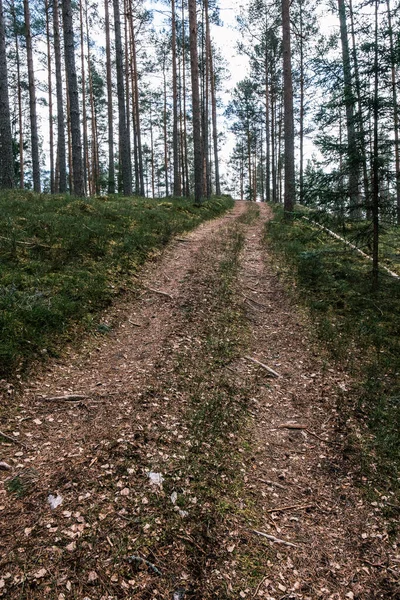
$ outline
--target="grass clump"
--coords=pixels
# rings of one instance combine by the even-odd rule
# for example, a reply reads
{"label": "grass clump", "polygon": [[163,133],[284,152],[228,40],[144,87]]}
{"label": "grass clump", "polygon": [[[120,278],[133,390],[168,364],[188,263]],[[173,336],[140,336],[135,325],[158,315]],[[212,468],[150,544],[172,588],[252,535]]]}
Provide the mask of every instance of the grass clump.
{"label": "grass clump", "polygon": [[228,198],[215,199],[198,207],[184,200],[159,201],[150,199],[106,197],[81,200],[63,196],[53,196],[14,191],[1,193],[0,198],[0,350],[0,378],[9,377],[24,368],[30,358],[56,353],[60,337],[71,339],[73,326],[91,326],[95,321],[97,312],[107,306],[114,297],[125,288],[144,261],[157,249],[162,247],[176,234],[192,229],[202,221],[217,216],[232,206],[232,200]]}
{"label": "grass clump", "polygon": [[[400,282],[382,271],[380,289],[373,294],[371,283],[371,264],[342,243],[303,219],[301,211],[291,223],[285,222],[279,207],[275,213],[275,219],[267,225],[267,239],[272,247],[294,271],[299,295],[311,310],[319,337],[323,339],[335,358],[346,360],[361,383],[358,399],[357,413],[367,420],[373,435],[368,443],[369,463],[379,475],[382,485],[392,484],[399,490],[400,459]],[[396,242],[400,245],[399,235]]]}

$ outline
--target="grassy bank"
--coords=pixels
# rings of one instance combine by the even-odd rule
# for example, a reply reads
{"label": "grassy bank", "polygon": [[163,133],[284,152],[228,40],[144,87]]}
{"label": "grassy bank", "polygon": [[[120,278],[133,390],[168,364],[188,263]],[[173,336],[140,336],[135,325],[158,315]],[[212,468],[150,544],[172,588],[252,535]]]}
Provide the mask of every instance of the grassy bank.
{"label": "grassy bank", "polygon": [[216,217],[232,205],[232,201],[227,198],[213,200],[197,207],[185,200],[164,201],[133,198],[100,198],[84,201],[62,196],[37,195],[29,192],[11,192],[0,194],[0,377],[9,377],[24,369],[31,358],[56,354],[60,341],[70,340],[83,328],[96,326],[96,315],[118,294],[132,284],[132,277],[150,254],[165,245],[173,235],[196,227],[201,221]]}
{"label": "grassy bank", "polygon": [[277,208],[274,220],[267,226],[267,241],[289,269],[290,277],[294,275],[299,296],[309,308],[318,334],[336,358],[346,360],[361,385],[357,392],[357,414],[366,420],[373,434],[369,440],[360,443],[368,456],[368,464],[374,477],[379,477],[382,486],[391,485],[399,489],[400,459],[400,282],[382,272],[380,290],[373,294],[371,290],[371,264],[343,244],[301,218],[301,213],[290,223],[283,221],[281,211]]}

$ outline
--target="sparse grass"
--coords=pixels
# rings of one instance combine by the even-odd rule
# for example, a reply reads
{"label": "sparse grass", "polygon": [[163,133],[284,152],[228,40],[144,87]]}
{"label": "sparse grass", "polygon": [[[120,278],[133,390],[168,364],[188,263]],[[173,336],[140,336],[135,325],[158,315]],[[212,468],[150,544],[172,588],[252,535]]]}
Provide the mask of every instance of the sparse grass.
{"label": "sparse grass", "polygon": [[267,240],[294,273],[299,295],[312,311],[313,319],[319,335],[329,348],[334,357],[347,361],[361,383],[356,410],[360,417],[366,418],[373,434],[366,444],[369,458],[368,462],[382,486],[392,485],[399,489],[400,463],[400,282],[382,272],[380,290],[373,294],[371,290],[370,264],[340,242],[299,218],[288,224],[282,218],[281,211],[277,208],[275,219],[267,227]]}
{"label": "sparse grass", "polygon": [[[229,198],[215,199],[198,207],[185,200],[164,201],[134,198],[101,198],[79,200],[63,196],[36,195],[30,192],[17,192],[0,193],[0,378],[9,377],[24,368],[31,358],[56,354],[61,340],[70,340],[81,328],[95,326],[98,312],[110,303],[115,296],[127,288],[132,288],[132,278],[151,253],[165,245],[173,235],[194,228],[202,221],[219,215],[233,204]],[[107,333],[101,325],[99,332]]]}

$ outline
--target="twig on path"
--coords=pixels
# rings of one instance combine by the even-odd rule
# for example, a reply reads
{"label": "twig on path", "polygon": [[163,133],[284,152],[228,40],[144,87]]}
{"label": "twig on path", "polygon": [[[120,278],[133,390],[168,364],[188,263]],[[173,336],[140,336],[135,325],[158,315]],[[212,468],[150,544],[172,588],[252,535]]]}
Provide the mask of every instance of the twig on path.
{"label": "twig on path", "polygon": [[307,425],[302,424],[288,423],[287,424],[283,424],[278,426],[278,430],[279,429],[302,430],[314,437],[323,443],[330,445],[336,445],[337,443],[332,441],[326,440],[322,438],[315,433],[308,429]]}
{"label": "twig on path", "polygon": [[258,595],[258,593],[260,590],[265,581],[267,581],[268,577],[266,575],[260,582],[257,587],[253,596],[253,598],[256,598]]}
{"label": "twig on path", "polygon": [[174,299],[172,295],[168,293],[161,290],[159,290],[149,287],[144,288],[151,292],[167,297],[171,299],[172,300]]}
{"label": "twig on path", "polygon": [[257,301],[257,300],[251,298],[242,293],[243,297],[248,301],[257,305],[263,308],[268,308],[266,309],[272,308],[268,305],[266,305],[262,303]]}
{"label": "twig on path", "polygon": [[128,322],[132,325],[139,328],[141,327],[141,325],[137,323],[132,321],[133,320],[128,319]]}
{"label": "twig on path", "polygon": [[260,482],[265,484],[274,486],[280,489],[286,490],[286,487],[276,482],[270,480],[260,479],[259,480]]}
{"label": "twig on path", "polygon": [[24,443],[13,437],[8,435],[1,431],[0,432],[0,437],[1,437],[10,442],[17,444],[26,449],[27,447]]}
{"label": "twig on path", "polygon": [[269,372],[273,377],[279,378],[282,376],[281,375],[268,366],[261,362],[249,356],[245,356],[244,358],[249,361],[250,361],[260,366]]}
{"label": "twig on path", "polygon": [[279,507],[272,509],[267,510],[266,512],[271,513],[278,512],[282,512],[290,510],[303,510],[314,507],[314,505],[313,504],[309,504],[307,505],[293,505],[289,506]]}
{"label": "twig on path", "polygon": [[76,402],[88,399],[88,395],[76,394],[72,394],[68,395],[49,397],[39,397],[40,400],[48,402]]}
{"label": "twig on path", "polygon": [[161,572],[154,564],[143,558],[138,556],[133,555],[131,556],[126,558],[127,562],[132,563],[142,563],[146,565],[152,571],[159,576],[163,576]]}
{"label": "twig on path", "polygon": [[298,547],[298,545],[286,541],[269,534],[255,530],[251,531],[257,535],[264,537],[270,541],[274,543],[276,543],[290,547]]}
{"label": "twig on path", "polygon": [[285,423],[287,424],[282,424],[278,426],[278,429],[282,429],[299,430],[307,430],[307,425],[303,424],[289,423]]}

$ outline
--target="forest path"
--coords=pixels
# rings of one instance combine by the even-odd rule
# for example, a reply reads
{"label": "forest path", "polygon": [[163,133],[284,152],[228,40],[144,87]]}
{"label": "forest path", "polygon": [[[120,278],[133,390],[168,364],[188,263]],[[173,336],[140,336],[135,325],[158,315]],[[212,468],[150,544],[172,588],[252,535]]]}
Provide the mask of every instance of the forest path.
{"label": "forest path", "polygon": [[[63,359],[52,364],[16,399],[18,410],[6,430],[27,447],[2,443],[0,459],[12,464],[12,471],[0,474],[5,486],[0,489],[0,596],[15,598],[83,598],[198,599],[224,598],[363,599],[400,597],[397,571],[400,558],[394,541],[389,542],[379,507],[368,505],[354,486],[350,470],[343,457],[341,436],[337,429],[340,393],[347,385],[346,375],[331,366],[309,340],[306,322],[286,292],[262,242],[265,221],[271,216],[267,206],[253,207],[237,202],[232,212],[173,242],[155,263],[149,264],[140,281],[141,293],[138,300],[117,304],[104,317],[106,336],[86,339],[79,351],[69,351]],[[295,545],[281,546],[251,532],[253,528]],[[78,393],[87,397],[76,403],[44,399]],[[52,511],[47,501],[49,494],[62,497],[62,504]],[[281,375],[277,378],[245,356],[260,360]],[[120,323],[108,331],[107,324]]]}

